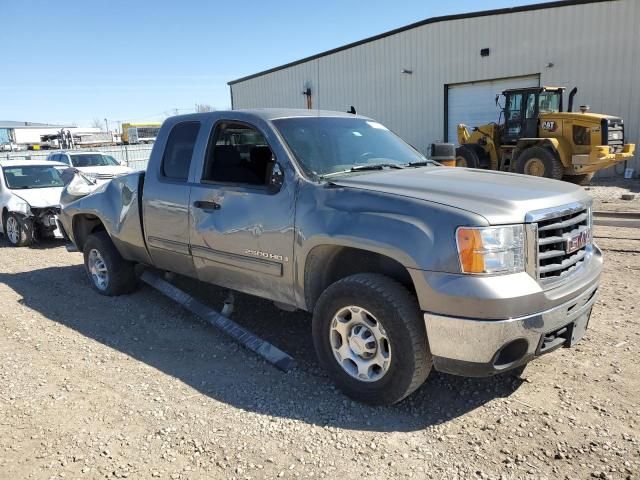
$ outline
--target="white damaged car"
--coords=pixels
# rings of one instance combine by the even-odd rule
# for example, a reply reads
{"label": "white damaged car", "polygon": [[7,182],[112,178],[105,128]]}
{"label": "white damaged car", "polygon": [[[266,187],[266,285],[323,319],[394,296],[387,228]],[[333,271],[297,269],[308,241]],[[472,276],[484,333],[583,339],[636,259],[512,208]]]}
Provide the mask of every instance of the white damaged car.
{"label": "white damaged car", "polygon": [[98,152],[76,151],[71,150],[53,153],[48,156],[47,160],[56,162],[60,162],[75,169],[83,174],[99,183],[103,183],[109,181],[114,178],[133,172],[133,169],[121,164],[112,156]]}
{"label": "white damaged car", "polygon": [[62,237],[57,225],[57,216],[60,212],[60,197],[64,186],[64,182],[59,168],[68,166],[57,162],[25,160],[0,160],[0,206],[2,210],[2,230],[9,243],[14,246],[28,246],[35,240],[45,238]]}

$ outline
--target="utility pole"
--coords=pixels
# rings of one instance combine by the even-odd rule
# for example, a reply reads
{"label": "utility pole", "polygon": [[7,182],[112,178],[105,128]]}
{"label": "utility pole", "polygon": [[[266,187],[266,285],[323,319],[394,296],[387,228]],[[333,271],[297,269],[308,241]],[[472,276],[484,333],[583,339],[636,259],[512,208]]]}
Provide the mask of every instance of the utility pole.
{"label": "utility pole", "polygon": [[109,130],[107,118],[104,118],[104,119],[106,130],[107,133]]}

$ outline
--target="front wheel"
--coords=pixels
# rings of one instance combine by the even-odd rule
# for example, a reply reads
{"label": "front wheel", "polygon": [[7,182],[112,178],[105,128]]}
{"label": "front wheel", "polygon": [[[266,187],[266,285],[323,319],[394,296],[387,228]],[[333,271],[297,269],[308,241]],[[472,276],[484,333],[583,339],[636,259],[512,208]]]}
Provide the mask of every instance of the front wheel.
{"label": "front wheel", "polygon": [[413,392],[426,380],[432,365],[424,324],[416,298],[397,282],[380,274],[357,274],[340,280],[328,287],[318,300],[313,313],[313,336],[316,352],[320,363],[341,390],[356,400],[375,405],[389,405],[398,402]]}
{"label": "front wheel", "polygon": [[20,218],[16,213],[8,213],[4,221],[4,229],[5,235],[10,244],[15,247],[22,247],[32,245],[34,237],[33,224],[31,220]]}
{"label": "front wheel", "polygon": [[88,236],[83,249],[85,269],[92,286],[98,293],[107,296],[116,296],[132,292],[137,286],[137,278],[135,272],[135,264],[122,258],[108,235],[104,230]]}
{"label": "front wheel", "polygon": [[564,168],[560,160],[554,152],[546,148],[535,146],[525,150],[519,155],[515,161],[515,171],[518,173],[534,176],[550,178],[559,180],[563,177]]}

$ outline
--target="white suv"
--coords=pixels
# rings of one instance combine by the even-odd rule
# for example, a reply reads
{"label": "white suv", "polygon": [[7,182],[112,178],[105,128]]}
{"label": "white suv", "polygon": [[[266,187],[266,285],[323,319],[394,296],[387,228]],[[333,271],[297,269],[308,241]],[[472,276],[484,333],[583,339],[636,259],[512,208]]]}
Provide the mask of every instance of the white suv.
{"label": "white suv", "polygon": [[133,171],[131,168],[122,165],[112,156],[104,154],[100,152],[78,152],[71,151],[65,152],[54,153],[48,156],[46,160],[60,162],[70,166],[81,172],[86,176],[101,182],[107,181],[119,176],[124,175]]}

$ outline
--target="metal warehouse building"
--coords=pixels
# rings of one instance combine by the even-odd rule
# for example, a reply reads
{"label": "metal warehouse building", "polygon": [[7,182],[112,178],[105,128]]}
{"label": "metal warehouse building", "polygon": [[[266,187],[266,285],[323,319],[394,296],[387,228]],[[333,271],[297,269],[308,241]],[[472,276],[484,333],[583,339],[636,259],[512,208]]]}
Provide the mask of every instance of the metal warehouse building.
{"label": "metal warehouse building", "polygon": [[[626,126],[625,143],[640,143],[640,0],[567,0],[506,9],[432,18],[262,72],[229,82],[233,108],[288,107],[346,111],[353,105],[358,113],[376,118],[425,153],[432,142],[446,140],[456,143],[456,124],[476,125],[499,120],[494,96],[506,88],[543,85],[578,87],[575,105],[589,104],[592,111],[623,117]],[[636,171],[640,170],[640,160],[634,159]]]}

